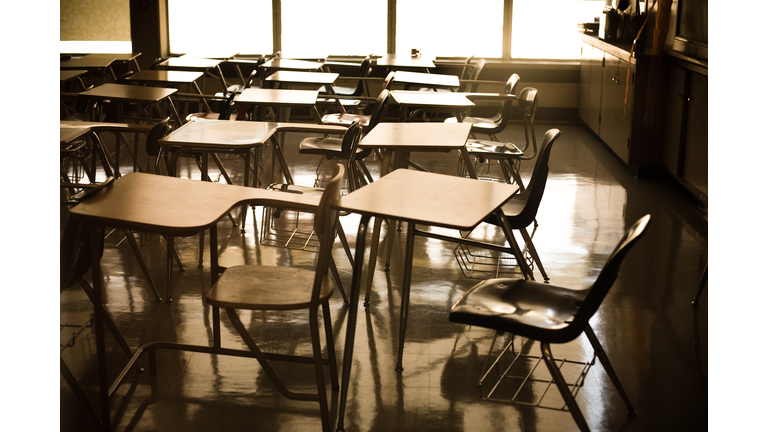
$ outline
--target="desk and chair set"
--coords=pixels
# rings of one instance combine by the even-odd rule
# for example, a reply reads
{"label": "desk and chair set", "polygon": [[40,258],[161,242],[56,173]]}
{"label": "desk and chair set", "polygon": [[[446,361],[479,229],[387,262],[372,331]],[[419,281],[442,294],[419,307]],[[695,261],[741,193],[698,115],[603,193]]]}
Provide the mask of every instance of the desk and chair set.
{"label": "desk and chair set", "polygon": [[[634,410],[589,322],[614,281],[624,256],[642,235],[651,217],[641,218],[623,237],[591,288],[577,290],[551,285],[527,228],[534,223],[547,179],[549,157],[561,131],[550,129],[538,143],[532,126],[539,93],[530,87],[517,91],[518,75],[513,75],[500,93],[456,92],[461,85],[458,77],[417,71],[435,68],[431,59],[388,55],[375,59],[375,64],[394,72],[369,115],[347,113],[333,87],[340,74],[323,70],[323,63],[277,57],[257,64],[263,74],[234,91],[221,72],[220,64],[238,54],[210,59],[189,56],[157,62],[159,67],[133,73],[121,83],[102,83],[77,94],[87,102],[82,120],[61,120],[62,185],[74,198],[67,207],[69,218],[62,239],[62,291],[75,283],[83,285],[95,306],[93,315],[99,383],[98,404],[92,404],[62,360],[62,374],[102,429],[111,429],[110,401],[126,378],[143,370],[138,361],[147,356],[150,374],[155,374],[158,349],[254,358],[284,397],[320,404],[319,423],[328,432],[335,416],[338,430],[343,430],[350,385],[355,383],[353,364],[359,305],[369,306],[383,223],[389,224],[386,270],[392,258],[394,226],[406,224],[396,370],[402,372],[412,276],[421,270],[414,262],[415,237],[420,236],[503,253],[515,259],[517,276],[484,280],[465,292],[446,313],[446,321],[487,328],[540,341],[543,360],[579,429],[589,429],[574,397],[578,388],[565,382],[549,344],[567,343],[584,333],[633,416]],[[166,301],[173,301],[171,276],[177,255],[173,238],[200,236],[200,266],[206,231],[209,239],[211,286],[204,299],[213,314],[213,343],[202,345],[153,341],[136,348],[120,344],[128,360],[116,377],[109,375],[104,328],[125,342],[103,305],[104,276],[100,265],[106,229],[153,234],[166,238]],[[248,264],[225,268],[219,263],[218,221],[240,207],[242,229],[245,233],[246,206],[261,206],[274,212],[290,210],[314,215],[310,231],[317,241],[315,270]],[[307,310],[312,354],[297,356],[263,351],[241,320],[239,311],[290,311]],[[157,84],[191,85],[203,96],[195,81],[207,73],[220,80],[228,101],[217,120],[185,120],[172,100],[178,89]],[[290,162],[285,153],[285,133],[304,134],[298,151],[339,161],[324,188],[295,186]],[[219,154],[232,154],[244,157],[243,185],[226,184],[177,178],[180,157],[194,155],[201,170],[201,179],[206,181],[209,156],[226,175]],[[297,362],[313,365],[317,391],[299,394],[289,389],[272,362]],[[100,133],[135,133],[133,172],[120,174],[119,149],[113,158],[99,138]],[[412,160],[410,153],[453,151],[459,152],[458,175],[431,173]],[[328,300],[340,289],[347,313],[340,373]],[[78,82],[89,70],[109,68],[108,57],[62,60],[61,82]],[[515,103],[522,113],[527,142],[521,144],[498,142],[495,136],[508,125]],[[342,288],[331,254],[340,236],[352,266],[352,284]],[[261,148],[271,144],[280,181],[260,184]],[[220,317],[222,308],[248,349],[231,349],[222,343]],[[503,232],[504,244],[477,241],[466,235],[482,223],[495,225]],[[360,217],[353,249],[340,229],[339,215]],[[475,101],[490,101],[500,106],[497,116],[484,118],[467,115]],[[485,182],[477,165],[495,159],[504,172],[503,178]],[[145,170],[136,162],[138,135],[146,135],[146,152],[156,158]],[[66,160],[87,160],[87,180],[71,177]],[[290,122],[289,109],[309,108],[311,123]],[[318,98],[335,100],[339,112],[322,115],[316,105]],[[527,186],[520,177],[520,163],[530,159],[535,164]],[[378,179],[365,165],[364,158],[372,154],[380,164]],[[415,122],[424,111],[449,117],[443,121]],[[116,105],[114,122],[104,122],[104,105]],[[387,107],[398,105],[397,122],[387,118]],[[330,379],[335,403],[327,396],[326,373]],[[234,120],[234,111],[249,113],[241,120]],[[534,281],[537,267],[545,283]],[[162,298],[148,276],[158,302]],[[393,90],[389,84],[406,86],[405,90]],[[82,278],[90,272],[92,287]],[[477,140],[476,134],[488,135],[489,140]],[[515,230],[524,238],[519,245]]]}

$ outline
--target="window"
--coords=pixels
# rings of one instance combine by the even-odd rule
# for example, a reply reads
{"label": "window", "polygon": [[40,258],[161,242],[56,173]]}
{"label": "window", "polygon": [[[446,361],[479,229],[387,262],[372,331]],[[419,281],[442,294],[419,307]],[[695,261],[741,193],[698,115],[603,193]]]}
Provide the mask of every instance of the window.
{"label": "window", "polygon": [[430,57],[441,56],[470,56],[500,58],[502,54],[503,12],[504,0],[476,0],[461,4],[436,0],[410,0],[397,2],[396,47],[397,53],[409,54],[412,48],[420,48],[423,54]]}
{"label": "window", "polygon": [[387,52],[387,0],[370,0],[363,2],[352,0],[336,0],[332,2],[297,0],[285,0],[281,1],[282,30],[281,37],[282,53],[289,57],[322,58],[332,54],[343,55],[355,55],[382,54]]}
{"label": "window", "polygon": [[513,0],[511,54],[512,58],[545,59],[580,59],[581,34],[576,31],[576,24],[580,22],[591,22],[600,15],[605,4],[603,1],[552,0],[548,1],[532,0]]}
{"label": "window", "polygon": [[168,0],[169,41],[171,54],[226,52],[238,52],[242,54],[268,54],[273,52],[272,29],[272,0]]}

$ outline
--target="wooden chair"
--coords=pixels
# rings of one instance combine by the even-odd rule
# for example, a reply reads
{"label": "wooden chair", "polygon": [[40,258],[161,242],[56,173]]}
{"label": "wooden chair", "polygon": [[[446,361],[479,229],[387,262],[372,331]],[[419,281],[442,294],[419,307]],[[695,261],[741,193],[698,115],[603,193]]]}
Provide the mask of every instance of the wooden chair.
{"label": "wooden chair", "polygon": [[[224,308],[233,325],[281,394],[290,399],[319,402],[323,431],[330,432],[331,428],[324,374],[324,367],[329,367],[332,387],[338,390],[338,375],[329,303],[334,284],[327,274],[329,268],[335,236],[338,211],[332,207],[341,197],[341,184],[344,173],[344,166],[338,165],[333,177],[323,193],[315,218],[314,226],[321,243],[315,270],[297,268],[250,265],[241,265],[227,268],[205,298],[213,308]],[[313,350],[313,357],[267,353],[261,351],[238,315],[238,310],[265,311],[294,311],[303,309],[309,311],[309,329]],[[317,392],[312,394],[291,392],[284,384],[271,364],[270,359],[290,362],[309,363],[314,364]],[[318,313],[321,308],[326,339],[327,357],[323,357]]]}

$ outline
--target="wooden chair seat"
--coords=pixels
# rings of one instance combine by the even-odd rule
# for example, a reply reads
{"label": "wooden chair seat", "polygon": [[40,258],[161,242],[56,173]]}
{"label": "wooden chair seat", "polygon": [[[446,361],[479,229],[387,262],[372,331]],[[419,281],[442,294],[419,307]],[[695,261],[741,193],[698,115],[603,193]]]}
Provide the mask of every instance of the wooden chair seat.
{"label": "wooden chair seat", "polygon": [[[292,267],[281,267],[240,265],[228,268],[217,282],[208,295],[208,301],[211,305],[223,308],[257,310],[284,310],[305,309],[310,307],[315,274],[315,270],[299,269]],[[320,292],[320,301],[325,301],[331,296],[334,286],[333,280],[324,275]]]}

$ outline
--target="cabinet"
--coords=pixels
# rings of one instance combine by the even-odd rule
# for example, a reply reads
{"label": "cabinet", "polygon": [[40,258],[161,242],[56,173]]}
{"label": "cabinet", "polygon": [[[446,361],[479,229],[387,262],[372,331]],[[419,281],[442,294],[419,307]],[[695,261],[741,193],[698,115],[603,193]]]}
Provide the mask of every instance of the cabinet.
{"label": "cabinet", "polygon": [[613,54],[591,44],[596,41],[582,42],[582,52],[580,70],[580,95],[578,112],[580,117],[591,130],[596,134],[615,155],[631,168],[633,164],[638,165],[639,158],[631,153],[633,138],[639,136],[638,126],[633,124],[636,65],[633,60],[629,76],[629,89],[626,105],[624,102],[627,85],[627,74],[629,53],[618,48],[612,49]]}
{"label": "cabinet", "polygon": [[664,139],[662,157],[663,165],[672,176],[706,205],[708,193],[708,77],[705,70],[698,68],[689,68],[680,63],[671,62],[666,69],[666,85]]}

